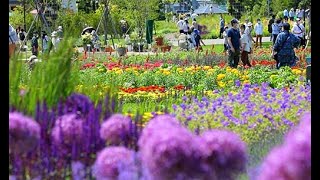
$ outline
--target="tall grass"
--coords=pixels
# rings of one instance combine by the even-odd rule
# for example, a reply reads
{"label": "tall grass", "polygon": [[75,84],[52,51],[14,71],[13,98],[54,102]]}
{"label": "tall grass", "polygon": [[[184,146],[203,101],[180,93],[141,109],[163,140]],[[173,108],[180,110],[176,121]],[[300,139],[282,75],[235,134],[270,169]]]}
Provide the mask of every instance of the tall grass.
{"label": "tall grass", "polygon": [[[62,98],[66,97],[74,91],[74,88],[77,83],[77,72],[79,68],[76,63],[71,64],[72,62],[73,50],[72,46],[75,40],[69,39],[61,42],[56,52],[53,52],[49,55],[44,55],[39,57],[43,61],[36,64],[32,70],[29,68],[28,64],[17,60],[17,57],[11,59],[9,69],[10,67],[9,76],[9,90],[10,98],[9,105],[19,110],[28,114],[33,115],[35,111],[38,102],[46,102],[50,106],[56,105],[57,102]],[[25,94],[21,94],[21,89],[23,85],[27,86],[24,88]]]}

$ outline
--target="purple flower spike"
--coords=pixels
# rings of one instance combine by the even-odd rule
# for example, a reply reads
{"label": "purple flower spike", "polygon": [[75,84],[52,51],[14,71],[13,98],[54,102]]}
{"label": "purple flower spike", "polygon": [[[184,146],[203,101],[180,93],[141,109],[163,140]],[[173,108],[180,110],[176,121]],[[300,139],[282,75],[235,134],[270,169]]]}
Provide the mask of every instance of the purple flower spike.
{"label": "purple flower spike", "polygon": [[213,130],[205,132],[201,136],[206,144],[207,153],[205,157],[205,161],[211,169],[211,171],[216,172],[217,179],[234,179],[238,175],[246,170],[247,156],[245,143],[240,139],[238,135],[229,131],[221,130]]}
{"label": "purple flower spike", "polygon": [[99,152],[96,160],[93,166],[93,173],[94,177],[98,180],[113,179],[118,179],[122,169],[131,170],[126,172],[132,175],[133,175],[135,170],[136,170],[135,164],[134,151],[129,150],[124,147],[118,147],[112,146],[114,147],[109,147],[104,149],[100,152]]}
{"label": "purple flower spike", "polygon": [[132,130],[132,128],[134,128],[130,118],[122,115],[120,114],[115,114],[117,115],[113,115],[107,120],[102,124],[100,131],[100,136],[103,140],[107,141],[108,144],[113,145],[119,145],[124,141],[128,142],[132,136],[130,129],[130,125]]}
{"label": "purple flower spike", "polygon": [[9,146],[11,151],[15,153],[27,153],[31,151],[39,144],[40,140],[40,126],[36,121],[17,112],[11,112],[13,113],[9,113]]}

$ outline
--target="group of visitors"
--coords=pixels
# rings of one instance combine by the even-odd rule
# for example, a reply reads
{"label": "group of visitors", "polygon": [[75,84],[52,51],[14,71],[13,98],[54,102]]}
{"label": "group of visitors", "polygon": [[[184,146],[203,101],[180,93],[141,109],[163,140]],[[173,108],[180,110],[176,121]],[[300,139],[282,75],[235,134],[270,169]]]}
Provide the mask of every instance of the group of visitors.
{"label": "group of visitors", "polygon": [[[25,31],[25,30],[19,27],[15,30],[9,23],[9,58],[13,55],[16,49],[19,45],[22,49],[20,50],[24,50],[27,45],[28,35]],[[50,42],[54,51],[57,47],[60,41],[62,40],[63,34],[62,26],[59,26],[57,30],[58,31],[53,31],[51,35],[51,42],[48,34],[44,31],[42,31],[41,41],[42,43],[42,53],[49,51],[50,46]],[[34,32],[32,37],[31,40],[31,51],[33,56],[38,56],[39,52],[39,36],[38,32]]]}
{"label": "group of visitors", "polygon": [[[303,36],[304,29],[301,25],[299,18],[292,28],[292,34],[290,31],[290,24],[285,22],[281,24],[281,20],[277,19],[272,25],[273,42],[273,47],[272,56],[276,62],[276,67],[279,68],[285,66],[294,66],[297,59],[295,55],[294,48],[298,48],[303,40],[301,37]],[[229,29],[225,28],[223,34],[225,38],[225,48],[228,52],[228,65],[233,68],[237,68],[240,58],[244,66],[251,67],[248,55],[252,52],[252,42],[253,40],[251,36],[252,26],[252,22],[246,22],[246,24],[241,24],[239,29],[239,21],[234,18],[231,22],[231,28]],[[259,18],[254,28],[256,35],[256,44],[261,36],[262,38],[262,33],[263,27],[260,20]],[[260,45],[261,48],[261,42]]]}
{"label": "group of visitors", "polygon": [[291,21],[295,21],[297,18],[302,19],[304,18],[305,14],[305,10],[303,9],[298,9],[294,10],[294,8],[291,8],[289,12],[286,8],[283,12],[284,19],[288,20],[289,19]]}
{"label": "group of visitors", "polygon": [[196,16],[192,16],[192,24],[193,25],[189,26],[189,18],[186,18],[180,17],[180,19],[177,23],[177,25],[179,29],[180,36],[178,38],[178,43],[180,48],[189,50],[192,49],[201,50],[201,42],[204,46],[205,45],[201,38],[200,34],[199,25],[196,20]]}

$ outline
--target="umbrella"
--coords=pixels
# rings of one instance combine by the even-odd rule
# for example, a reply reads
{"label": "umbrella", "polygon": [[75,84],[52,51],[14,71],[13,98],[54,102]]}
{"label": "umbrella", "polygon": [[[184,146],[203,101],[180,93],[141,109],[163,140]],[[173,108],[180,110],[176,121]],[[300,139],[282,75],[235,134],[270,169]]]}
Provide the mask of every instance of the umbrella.
{"label": "umbrella", "polygon": [[82,35],[86,34],[85,33],[85,32],[89,32],[90,34],[93,30],[97,30],[95,28],[91,27],[87,27],[85,28],[84,28],[81,34]]}

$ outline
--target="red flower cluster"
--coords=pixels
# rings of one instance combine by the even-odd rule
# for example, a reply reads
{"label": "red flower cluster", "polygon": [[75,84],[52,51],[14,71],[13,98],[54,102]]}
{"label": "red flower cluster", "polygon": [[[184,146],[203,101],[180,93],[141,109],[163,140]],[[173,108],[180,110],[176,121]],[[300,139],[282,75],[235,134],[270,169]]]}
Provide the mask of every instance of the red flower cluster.
{"label": "red flower cluster", "polygon": [[165,92],[165,87],[161,86],[153,85],[149,86],[144,87],[144,86],[136,88],[130,88],[124,89],[126,88],[120,88],[120,90],[124,91],[122,92],[131,93],[135,93],[139,91],[150,92],[163,92],[161,93]]}

